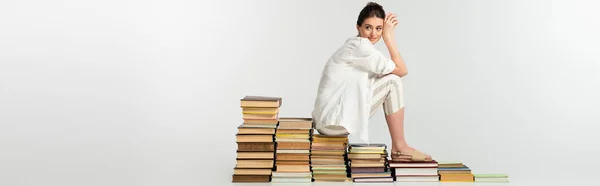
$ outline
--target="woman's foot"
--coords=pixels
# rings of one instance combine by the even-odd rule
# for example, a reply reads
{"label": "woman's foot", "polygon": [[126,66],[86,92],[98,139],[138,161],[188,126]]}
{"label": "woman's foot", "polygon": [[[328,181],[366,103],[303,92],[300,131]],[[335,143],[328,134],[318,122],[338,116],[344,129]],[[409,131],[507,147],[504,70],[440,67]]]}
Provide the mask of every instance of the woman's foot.
{"label": "woman's foot", "polygon": [[392,160],[397,161],[432,161],[432,157],[431,156],[413,148],[407,145],[403,145],[405,146],[394,147],[392,148],[392,152],[391,154]]}

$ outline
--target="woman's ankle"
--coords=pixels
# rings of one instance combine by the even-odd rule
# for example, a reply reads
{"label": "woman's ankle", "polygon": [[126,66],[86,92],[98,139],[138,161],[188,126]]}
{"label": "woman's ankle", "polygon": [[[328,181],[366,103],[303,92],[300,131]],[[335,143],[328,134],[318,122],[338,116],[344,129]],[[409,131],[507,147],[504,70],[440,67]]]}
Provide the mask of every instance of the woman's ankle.
{"label": "woman's ankle", "polygon": [[405,142],[401,142],[399,143],[393,143],[392,145],[392,149],[397,150],[395,151],[406,149],[411,147]]}

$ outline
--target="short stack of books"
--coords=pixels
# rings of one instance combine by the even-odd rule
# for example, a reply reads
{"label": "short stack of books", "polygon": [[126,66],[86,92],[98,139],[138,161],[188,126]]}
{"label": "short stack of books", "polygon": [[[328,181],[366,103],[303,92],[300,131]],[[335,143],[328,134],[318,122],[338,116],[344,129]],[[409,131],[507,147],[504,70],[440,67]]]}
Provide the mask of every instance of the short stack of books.
{"label": "short stack of books", "polygon": [[460,162],[456,161],[452,162],[445,161],[447,162],[440,162],[439,164],[438,173],[440,176],[440,181],[443,182],[473,182],[474,180],[474,176],[471,171],[469,167]]}
{"label": "short stack of books", "polygon": [[474,174],[474,181],[477,182],[509,182],[509,179],[507,174]]}
{"label": "short stack of books", "polygon": [[279,120],[279,124],[275,135],[276,147],[276,170],[272,175],[272,182],[304,182],[308,183],[312,182],[312,176],[310,168],[310,153],[312,128],[313,124],[312,118],[287,118],[281,117]]}
{"label": "short stack of books", "polygon": [[387,146],[384,144],[350,144],[348,148],[348,164],[350,171],[350,175],[354,182],[394,182],[394,179],[391,174],[388,167],[388,159]]}
{"label": "short stack of books", "polygon": [[236,164],[232,178],[232,182],[270,182],[272,171],[274,167],[275,147],[274,137],[278,120],[279,107],[281,106],[281,98],[275,97],[247,96],[241,99],[241,104],[244,123],[238,127],[236,136],[237,150]]}
{"label": "short stack of books", "polygon": [[439,182],[438,167],[438,163],[435,159],[431,161],[390,161],[389,164],[390,168],[393,169],[393,174],[397,182]]}
{"label": "short stack of books", "polygon": [[330,136],[313,133],[310,159],[314,182],[347,182],[352,181],[348,178],[347,171],[347,157],[348,135],[334,136]]}

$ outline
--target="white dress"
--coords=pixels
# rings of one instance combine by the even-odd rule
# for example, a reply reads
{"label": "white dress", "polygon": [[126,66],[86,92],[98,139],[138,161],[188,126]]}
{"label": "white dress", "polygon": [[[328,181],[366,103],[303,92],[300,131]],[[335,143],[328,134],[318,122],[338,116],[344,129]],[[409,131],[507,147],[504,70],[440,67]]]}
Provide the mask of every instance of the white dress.
{"label": "white dress", "polygon": [[373,101],[373,82],[379,76],[391,73],[396,67],[395,63],[388,57],[375,48],[373,44],[366,38],[356,36],[348,38],[344,44],[336,51],[326,63],[322,73],[312,114],[315,124],[315,128],[318,130],[326,126],[336,125],[345,127],[351,135],[358,135],[359,139],[364,141],[368,141],[368,123],[370,116],[370,111]]}

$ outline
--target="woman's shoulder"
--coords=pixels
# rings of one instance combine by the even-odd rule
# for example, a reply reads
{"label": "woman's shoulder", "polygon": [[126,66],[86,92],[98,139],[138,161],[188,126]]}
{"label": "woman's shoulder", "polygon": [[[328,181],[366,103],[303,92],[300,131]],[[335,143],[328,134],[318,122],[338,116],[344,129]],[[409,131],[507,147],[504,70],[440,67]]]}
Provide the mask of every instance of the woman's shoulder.
{"label": "woman's shoulder", "polygon": [[368,39],[366,38],[361,37],[357,36],[354,36],[347,38],[346,43],[351,43],[364,45],[366,44],[370,44],[372,45]]}
{"label": "woman's shoulder", "polygon": [[367,52],[369,53],[376,49],[375,48],[373,44],[366,38],[361,37],[357,36],[352,36],[354,37],[349,37],[346,41],[345,45],[348,47],[352,48],[355,52]]}
{"label": "woman's shoulder", "polygon": [[343,61],[348,60],[354,58],[358,56],[363,56],[368,55],[374,52],[373,50],[376,50],[372,44],[368,39],[356,36],[353,37],[348,37],[342,46],[339,48],[337,50],[332,56],[332,58],[336,60],[335,61],[339,60]]}

